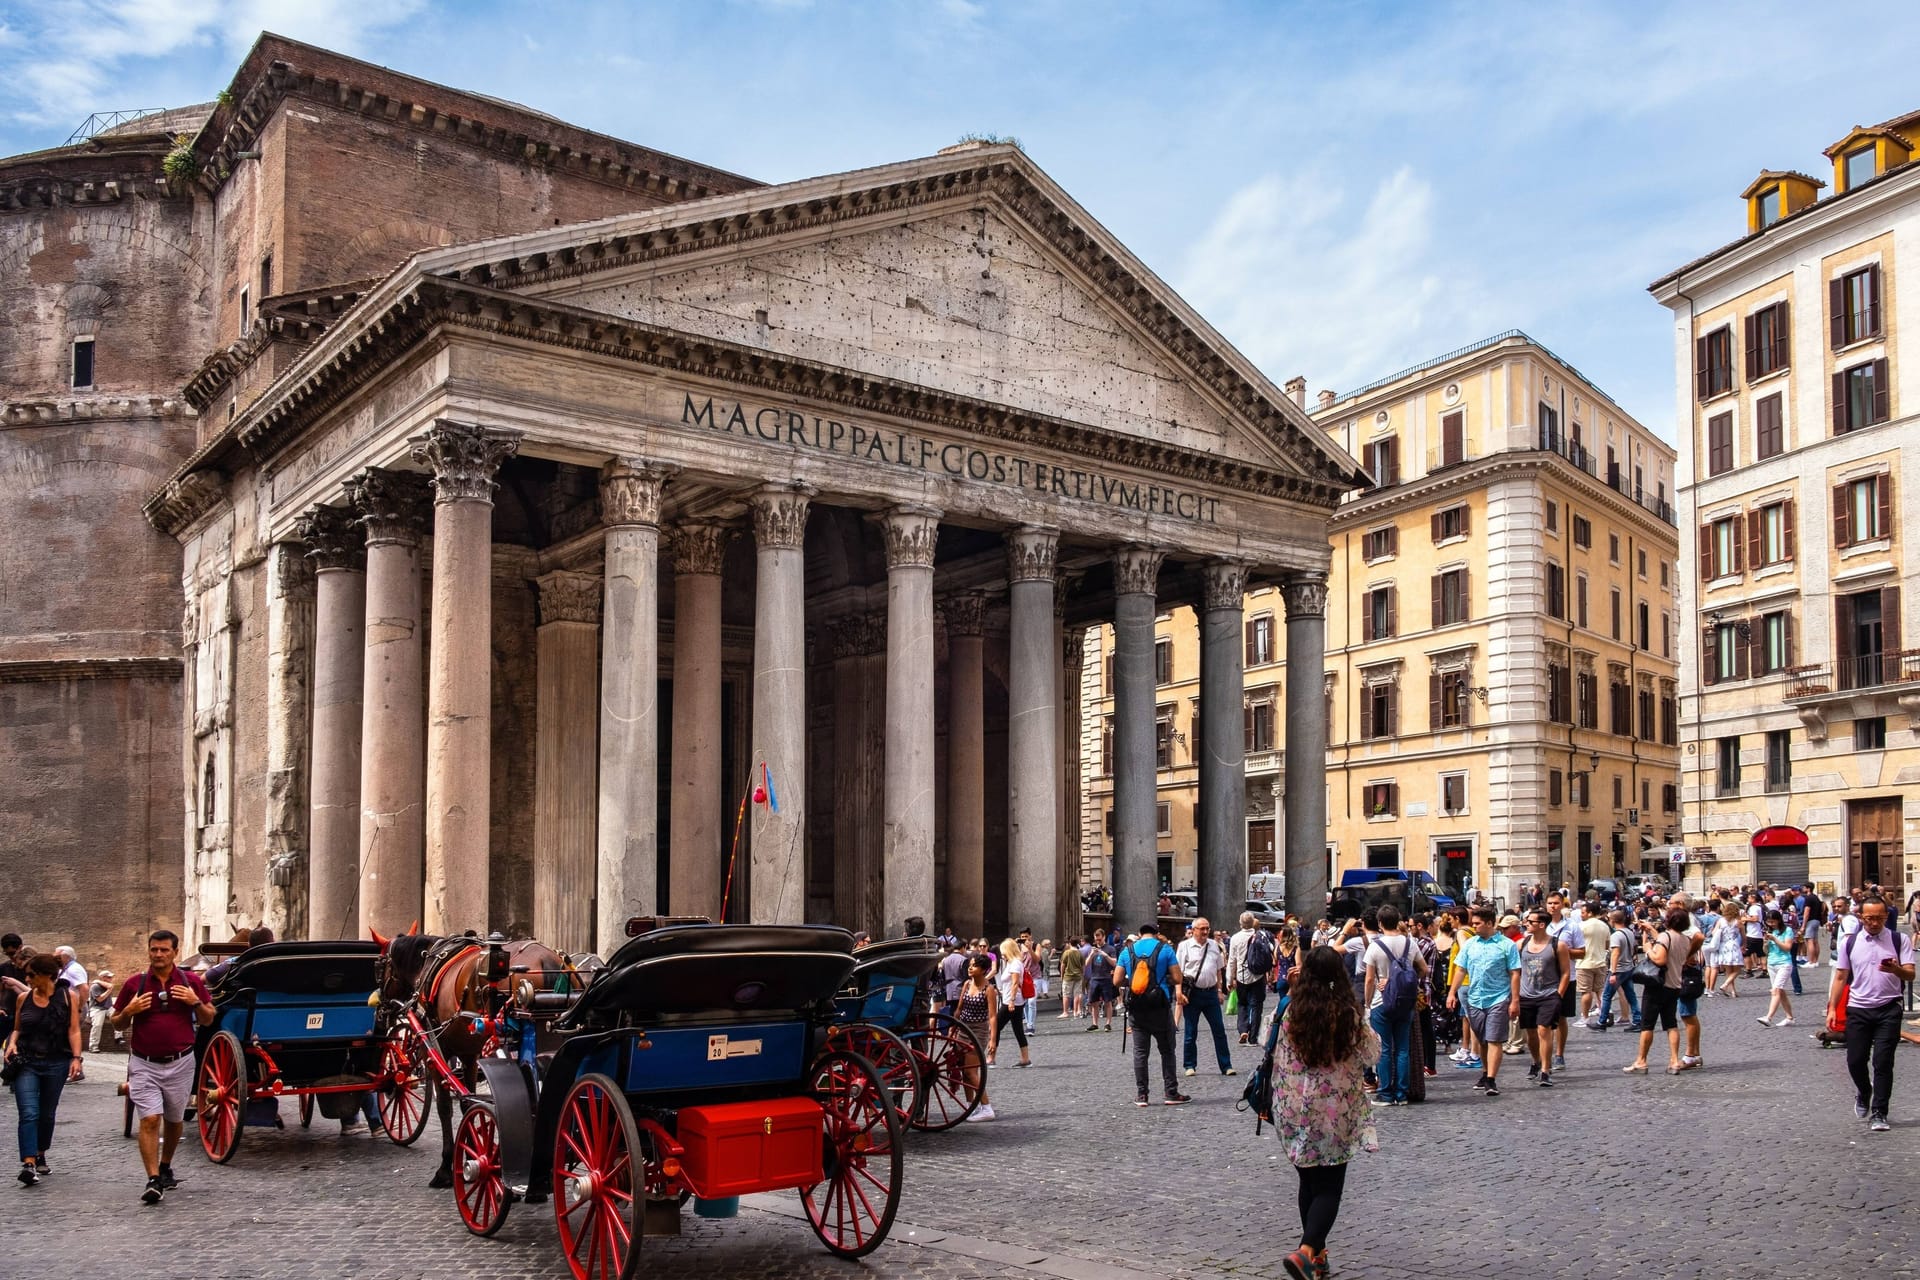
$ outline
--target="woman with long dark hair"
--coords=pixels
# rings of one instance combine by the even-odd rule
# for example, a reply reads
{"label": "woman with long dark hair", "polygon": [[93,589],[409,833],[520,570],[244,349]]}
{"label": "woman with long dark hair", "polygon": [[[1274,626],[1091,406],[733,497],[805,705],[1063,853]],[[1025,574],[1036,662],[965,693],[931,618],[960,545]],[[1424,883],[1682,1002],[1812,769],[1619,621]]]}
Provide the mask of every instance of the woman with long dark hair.
{"label": "woman with long dark hair", "polygon": [[1363,1077],[1365,1067],[1379,1056],[1379,1041],[1360,1014],[1340,952],[1319,945],[1308,952],[1293,972],[1276,1055],[1275,1120],[1284,1149],[1299,1178],[1298,1206],[1302,1224],[1301,1245],[1282,1262],[1292,1280],[1319,1280],[1329,1273],[1326,1242],[1339,1210],[1348,1161],[1358,1152],[1378,1149]]}

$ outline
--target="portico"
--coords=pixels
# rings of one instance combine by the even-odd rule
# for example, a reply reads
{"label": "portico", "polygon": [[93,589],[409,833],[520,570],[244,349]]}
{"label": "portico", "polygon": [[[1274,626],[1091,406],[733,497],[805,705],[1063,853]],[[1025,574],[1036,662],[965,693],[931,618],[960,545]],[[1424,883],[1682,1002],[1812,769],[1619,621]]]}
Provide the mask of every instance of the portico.
{"label": "portico", "polygon": [[[315,910],[304,932],[528,927],[565,951],[611,948],[627,916],[667,910],[766,921],[820,919],[896,935],[910,916],[972,932],[1024,926],[1059,937],[1078,919],[1064,815],[1079,810],[1067,671],[1087,625],[1117,624],[1117,911],[1130,920],[1153,914],[1153,618],[1174,600],[1202,606],[1208,638],[1199,717],[1209,745],[1201,874],[1222,896],[1244,870],[1239,599],[1249,581],[1287,584],[1289,657],[1319,664],[1329,515],[1359,470],[1312,422],[1015,148],[974,146],[936,157],[422,254],[376,286],[173,480],[164,518],[188,547],[193,595],[252,541],[311,545],[321,589],[270,594],[266,609],[310,609],[314,684],[302,745],[280,748],[314,799],[300,870]],[[1319,793],[1325,728],[1288,690],[1289,789]],[[358,842],[340,815],[358,803]]]}

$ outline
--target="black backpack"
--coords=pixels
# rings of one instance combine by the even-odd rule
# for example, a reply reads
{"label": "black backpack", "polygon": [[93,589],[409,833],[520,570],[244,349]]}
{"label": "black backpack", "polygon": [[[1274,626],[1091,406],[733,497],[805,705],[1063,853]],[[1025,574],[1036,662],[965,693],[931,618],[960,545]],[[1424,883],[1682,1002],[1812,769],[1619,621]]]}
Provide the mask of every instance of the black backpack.
{"label": "black backpack", "polygon": [[1272,971],[1275,954],[1275,944],[1273,938],[1263,929],[1257,929],[1250,938],[1247,945],[1244,963],[1245,970],[1257,979],[1264,978]]}

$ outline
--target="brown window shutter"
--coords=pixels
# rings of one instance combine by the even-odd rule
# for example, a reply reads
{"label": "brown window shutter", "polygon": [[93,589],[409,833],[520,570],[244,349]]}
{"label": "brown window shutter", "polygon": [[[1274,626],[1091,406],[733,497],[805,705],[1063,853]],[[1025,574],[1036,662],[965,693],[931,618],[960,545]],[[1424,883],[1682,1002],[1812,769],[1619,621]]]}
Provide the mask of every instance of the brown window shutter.
{"label": "brown window shutter", "polygon": [[1465,569],[1458,570],[1459,621],[1464,622],[1471,620],[1470,572]]}
{"label": "brown window shutter", "polygon": [[1785,559],[1792,562],[1796,557],[1796,541],[1795,524],[1797,499],[1788,499],[1782,505],[1783,550]]}
{"label": "brown window shutter", "polygon": [[1386,441],[1387,467],[1388,485],[1399,483],[1399,459],[1398,436],[1393,436]]}
{"label": "brown window shutter", "polygon": [[1438,730],[1443,727],[1442,702],[1442,677],[1437,673],[1431,673],[1429,679],[1429,700],[1430,730]]}
{"label": "brown window shutter", "polygon": [[1741,518],[1746,530],[1746,562],[1758,568],[1763,562],[1763,542],[1764,518],[1757,511],[1750,520],[1744,514]]}
{"label": "brown window shutter", "polygon": [[1878,336],[1882,333],[1882,312],[1881,267],[1878,263],[1868,266],[1867,285],[1867,303],[1866,330],[1861,337]]}
{"label": "brown window shutter", "polygon": [[1432,599],[1432,608],[1431,627],[1438,629],[1443,623],[1443,575],[1436,575],[1431,579]]}
{"label": "brown window shutter", "polygon": [[1442,538],[1442,514],[1436,511],[1430,518],[1430,527],[1431,539],[1436,545]]}
{"label": "brown window shutter", "polygon": [[1398,725],[1398,687],[1390,687],[1387,691],[1387,704],[1388,720],[1386,736],[1391,737],[1397,737],[1399,732]]}
{"label": "brown window shutter", "polygon": [[1873,421],[1877,423],[1887,421],[1890,416],[1890,388],[1889,363],[1887,359],[1882,358],[1873,362],[1874,397],[1873,412]]}
{"label": "brown window shutter", "polygon": [[1471,508],[1464,504],[1459,507],[1460,534],[1465,535],[1471,533]]}
{"label": "brown window shutter", "polygon": [[1243,644],[1244,648],[1243,665],[1248,666],[1256,665],[1256,651],[1254,639],[1255,633],[1255,623],[1249,619],[1243,626]]}
{"label": "brown window shutter", "polygon": [[1703,632],[1702,655],[1702,683],[1706,685],[1718,683],[1718,628],[1709,625]]}
{"label": "brown window shutter", "polygon": [[1393,554],[1397,555],[1398,547],[1398,532],[1397,525],[1388,528],[1386,531],[1387,535],[1387,543],[1389,554]]}
{"label": "brown window shutter", "polygon": [[1387,626],[1386,635],[1390,637],[1397,635],[1397,588],[1389,585],[1386,589],[1387,595]]}
{"label": "brown window shutter", "polygon": [[1775,320],[1772,338],[1773,351],[1770,362],[1771,368],[1776,370],[1788,367],[1790,360],[1790,344],[1788,338],[1789,302],[1783,301],[1774,305]]}
{"label": "brown window shutter", "polygon": [[1715,541],[1712,523],[1704,523],[1700,525],[1699,536],[1700,560],[1700,578],[1703,583],[1714,579],[1714,549]]}
{"label": "brown window shutter", "polygon": [[1892,483],[1891,474],[1884,474],[1875,478],[1876,517],[1876,537],[1890,537],[1892,532],[1891,515]]}
{"label": "brown window shutter", "polygon": [[1374,637],[1372,627],[1371,593],[1362,596],[1362,619],[1361,634],[1363,643],[1372,641]]}
{"label": "brown window shutter", "polygon": [[1848,416],[1846,374],[1843,370],[1832,375],[1832,429],[1835,436],[1843,434],[1848,430]]}
{"label": "brown window shutter", "polygon": [[1359,691],[1360,698],[1359,719],[1359,737],[1364,740],[1373,737],[1372,718],[1372,707],[1371,690],[1363,686]]}
{"label": "brown window shutter", "polygon": [[1695,366],[1696,380],[1696,398],[1701,401],[1709,399],[1710,375],[1710,368],[1709,364],[1710,348],[1709,338],[1701,337],[1696,340]]}
{"label": "brown window shutter", "polygon": [[1842,484],[1834,487],[1832,492],[1835,547],[1843,548],[1852,545],[1850,514],[1850,505],[1848,499],[1848,485]]}
{"label": "brown window shutter", "polygon": [[1842,595],[1834,598],[1835,629],[1833,646],[1836,666],[1835,689],[1848,689],[1854,686],[1853,616],[1852,601],[1850,597]]}
{"label": "brown window shutter", "polygon": [[1746,377],[1750,380],[1760,376],[1761,364],[1759,345],[1759,313],[1744,318],[1744,328],[1746,363]]}
{"label": "brown window shutter", "polygon": [[1794,620],[1792,612],[1783,613],[1783,656],[1785,666],[1790,668],[1795,665]]}
{"label": "brown window shutter", "polygon": [[1745,513],[1739,513],[1733,516],[1733,560],[1732,571],[1737,574],[1745,572],[1745,555],[1747,536],[1747,519]]}
{"label": "brown window shutter", "polygon": [[1846,336],[1846,301],[1844,279],[1837,277],[1829,282],[1830,346],[1836,350],[1845,344]]}
{"label": "brown window shutter", "polygon": [[[1881,601],[1883,652],[1895,652],[1903,649],[1900,608],[1900,587],[1890,586],[1881,589]],[[1898,671],[1889,674],[1890,679],[1897,678]]]}
{"label": "brown window shutter", "polygon": [[1765,627],[1764,618],[1755,616],[1748,619],[1748,639],[1743,648],[1742,656],[1747,674],[1758,674],[1766,670],[1765,651]]}

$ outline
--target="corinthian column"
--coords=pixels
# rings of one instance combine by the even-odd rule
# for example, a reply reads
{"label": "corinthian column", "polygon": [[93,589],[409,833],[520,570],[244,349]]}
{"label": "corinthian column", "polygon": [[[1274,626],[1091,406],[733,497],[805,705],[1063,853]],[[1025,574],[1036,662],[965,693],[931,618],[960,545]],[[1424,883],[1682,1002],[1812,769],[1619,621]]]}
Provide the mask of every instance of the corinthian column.
{"label": "corinthian column", "polygon": [[1131,929],[1156,916],[1157,797],[1155,672],[1154,661],[1157,576],[1163,552],[1153,548],[1127,545],[1116,553],[1114,561],[1115,622],[1114,685],[1114,907],[1118,926]]}
{"label": "corinthian column", "polygon": [[929,508],[904,504],[881,516],[888,570],[885,715],[884,848],[885,859],[883,928],[889,936],[911,915],[932,922],[935,902],[934,822],[935,818],[935,764],[933,568],[940,512]]}
{"label": "corinthian column", "polygon": [[805,688],[804,535],[812,487],[793,483],[764,486],[752,498],[757,554],[755,640],[751,763],[757,777],[763,766],[773,779],[768,803],[753,806],[749,917],[756,923],[800,923],[805,917]]}
{"label": "corinthian column", "polygon": [[1326,763],[1327,731],[1324,678],[1327,577],[1323,572],[1290,575],[1281,585],[1286,611],[1287,679],[1285,689],[1285,848],[1287,901],[1304,918],[1320,911],[1327,898],[1329,870],[1326,855]]}
{"label": "corinthian column", "polygon": [[723,816],[722,703],[722,572],[726,547],[734,531],[716,522],[688,522],[675,529],[672,538],[674,578],[674,651],[673,670],[669,911],[676,915],[701,915],[717,921],[721,917]]}
{"label": "corinthian column", "polygon": [[425,930],[440,934],[488,930],[491,742],[491,536],[494,478],[501,463],[517,451],[519,435],[443,420],[413,442],[413,459],[431,466],[435,499],[431,618],[435,633],[430,650],[428,706],[425,853]]}
{"label": "corinthian column", "polygon": [[1199,909],[1213,920],[1235,921],[1246,898],[1246,814],[1243,615],[1247,568],[1239,563],[1217,562],[1205,566],[1203,605],[1200,618],[1201,670],[1198,879]]}
{"label": "corinthian column", "polygon": [[359,934],[376,930],[385,935],[403,932],[421,919],[424,871],[424,718],[419,547],[428,492],[425,478],[412,473],[368,469],[344,486],[366,530],[366,565],[359,834]]}
{"label": "corinthian column", "polygon": [[301,517],[299,528],[315,571],[315,622],[310,800],[308,936],[319,940],[353,937],[358,925],[360,784],[366,581],[364,531],[346,510],[323,506]]}
{"label": "corinthian column", "polygon": [[564,953],[592,950],[596,849],[598,647],[602,599],[601,579],[591,574],[557,571],[538,578],[540,620],[536,636],[536,719],[534,842],[534,936]]}
{"label": "corinthian column", "polygon": [[1058,534],[1055,530],[1024,526],[1007,537],[1010,589],[1009,788],[1009,924],[1014,929],[1051,930],[1057,911],[1057,826],[1058,821],[1057,686],[1060,668],[1059,647],[1054,638],[1053,597]]}
{"label": "corinthian column", "polygon": [[947,597],[943,609],[948,641],[948,678],[947,917],[968,937],[979,936],[984,929],[985,771],[984,734],[983,624],[984,600],[977,592]]}
{"label": "corinthian column", "polygon": [[268,555],[267,779],[265,849],[267,856],[266,922],[280,937],[305,936],[308,932],[308,769],[310,742],[311,655],[315,610],[313,573],[302,544],[291,541],[273,544]]}
{"label": "corinthian column", "polygon": [[601,476],[602,517],[606,526],[602,634],[598,835],[599,877],[595,945],[603,950],[623,939],[626,919],[658,913],[657,745],[658,741],[658,520],[666,470],[634,459],[610,463]]}

